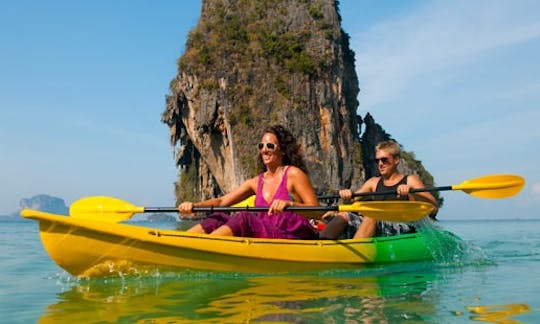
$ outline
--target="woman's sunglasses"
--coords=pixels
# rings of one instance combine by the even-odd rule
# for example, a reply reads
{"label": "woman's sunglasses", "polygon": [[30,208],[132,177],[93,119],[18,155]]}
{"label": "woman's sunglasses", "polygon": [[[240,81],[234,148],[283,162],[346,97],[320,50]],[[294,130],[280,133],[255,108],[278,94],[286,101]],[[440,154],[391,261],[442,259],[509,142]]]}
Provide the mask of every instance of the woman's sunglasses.
{"label": "woman's sunglasses", "polygon": [[267,143],[263,142],[262,142],[258,144],[258,149],[261,150],[266,146],[266,148],[268,151],[272,151],[276,150],[277,146],[276,144],[268,142]]}
{"label": "woman's sunglasses", "polygon": [[387,164],[389,164],[389,158],[387,157],[384,157],[380,158],[375,158],[374,160],[375,164],[379,164],[379,162],[381,162],[386,165]]}

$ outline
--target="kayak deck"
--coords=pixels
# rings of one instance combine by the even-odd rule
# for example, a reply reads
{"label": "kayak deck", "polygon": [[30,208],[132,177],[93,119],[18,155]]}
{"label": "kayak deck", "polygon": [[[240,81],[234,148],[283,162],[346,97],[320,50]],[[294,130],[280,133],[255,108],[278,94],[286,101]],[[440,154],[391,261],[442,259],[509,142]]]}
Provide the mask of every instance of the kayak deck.
{"label": "kayak deck", "polygon": [[338,240],[304,240],[228,237],[189,233],[184,231],[156,229],[135,225],[74,218],[31,210],[22,210],[21,216],[38,221],[41,240],[45,249],[53,261],[72,275],[84,277],[95,277],[134,273],[155,269],[185,269],[227,272],[272,273],[281,273],[327,269],[358,268],[364,264],[430,260],[434,258],[429,247],[432,241],[429,234],[417,233],[386,237]]}

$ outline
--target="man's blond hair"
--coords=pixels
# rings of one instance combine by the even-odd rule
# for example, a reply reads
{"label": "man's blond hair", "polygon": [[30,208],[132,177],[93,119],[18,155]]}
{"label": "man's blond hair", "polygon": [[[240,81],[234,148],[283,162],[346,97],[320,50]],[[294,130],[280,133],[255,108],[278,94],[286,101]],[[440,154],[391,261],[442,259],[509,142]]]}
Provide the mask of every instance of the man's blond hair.
{"label": "man's blond hair", "polygon": [[380,142],[376,145],[376,151],[380,150],[384,150],[393,155],[394,156],[400,156],[401,152],[400,146],[395,141],[389,140],[388,141],[384,141]]}

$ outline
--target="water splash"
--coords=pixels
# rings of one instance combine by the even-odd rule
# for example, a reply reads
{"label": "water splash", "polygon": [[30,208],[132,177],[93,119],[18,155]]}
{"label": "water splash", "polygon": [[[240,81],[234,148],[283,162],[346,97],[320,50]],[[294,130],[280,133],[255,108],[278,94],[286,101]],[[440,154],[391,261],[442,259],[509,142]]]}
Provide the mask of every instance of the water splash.
{"label": "water splash", "polygon": [[451,232],[445,230],[431,220],[425,219],[414,223],[415,227],[423,234],[422,238],[432,254],[434,262],[439,266],[453,266],[451,267],[473,265],[477,266],[488,265],[493,265],[494,263],[480,247],[470,242],[463,240],[459,237]]}

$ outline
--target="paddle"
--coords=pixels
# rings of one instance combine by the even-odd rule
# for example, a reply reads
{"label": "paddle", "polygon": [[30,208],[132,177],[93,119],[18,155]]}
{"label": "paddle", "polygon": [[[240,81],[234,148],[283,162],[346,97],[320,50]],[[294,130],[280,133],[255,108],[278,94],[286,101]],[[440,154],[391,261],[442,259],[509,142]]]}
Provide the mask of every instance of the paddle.
{"label": "paddle", "polygon": [[[286,210],[297,211],[336,211],[357,212],[377,220],[396,221],[394,222],[407,221],[414,221],[422,218],[432,212],[434,208],[430,203],[414,201],[375,201],[371,202],[358,202],[348,205],[326,206],[301,206],[287,207]],[[135,213],[174,212],[178,212],[177,207],[140,207],[116,198],[103,196],[93,196],[80,199],[72,204],[69,211],[71,217],[82,219],[100,220],[110,222],[119,222],[130,219]],[[227,212],[250,211],[254,212],[263,211],[267,211],[268,207],[252,207],[245,206],[241,207],[194,207],[193,212]]]}
{"label": "paddle", "polygon": [[[460,184],[449,186],[433,187],[419,188],[410,190],[410,193],[421,192],[428,192],[452,190],[460,190],[475,197],[496,199],[510,197],[520,192],[526,182],[521,176],[506,174],[497,174],[495,175],[488,175],[466,180]],[[396,190],[391,192],[375,192],[353,193],[353,197],[368,196],[375,196],[391,194],[397,194]],[[331,195],[327,196],[319,196],[318,198],[322,200],[327,199],[337,199],[341,197],[338,195]]]}

